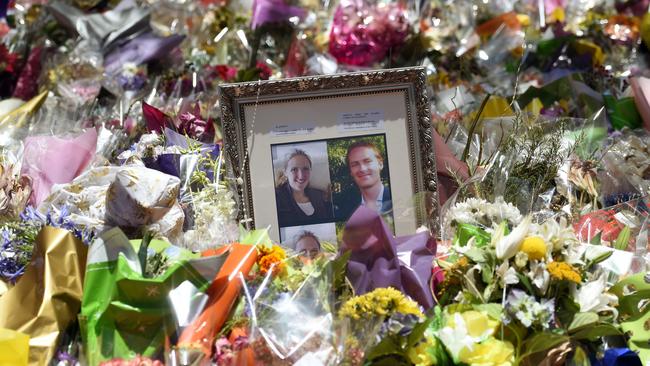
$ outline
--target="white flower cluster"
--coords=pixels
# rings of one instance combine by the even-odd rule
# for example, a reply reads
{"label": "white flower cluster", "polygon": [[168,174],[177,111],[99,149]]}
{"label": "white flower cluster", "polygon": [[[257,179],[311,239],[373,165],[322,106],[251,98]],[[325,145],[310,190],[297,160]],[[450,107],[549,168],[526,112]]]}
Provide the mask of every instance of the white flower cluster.
{"label": "white flower cluster", "polygon": [[537,302],[534,297],[527,294],[521,290],[512,290],[508,296],[506,303],[506,307],[509,315],[517,319],[526,327],[530,327],[534,325],[540,326],[544,329],[548,329],[551,325],[555,308],[554,303],[554,299],[544,300],[543,303]]}
{"label": "white flower cluster", "polygon": [[184,235],[184,247],[196,251],[233,242],[237,240],[239,236],[239,230],[236,221],[236,205],[233,194],[225,185],[219,184],[215,184],[207,187],[192,197],[193,206],[195,215],[194,226],[193,230],[188,230]]}
{"label": "white flower cluster", "polygon": [[151,133],[147,134],[143,134],[138,143],[134,144],[131,149],[123,151],[118,157],[118,159],[130,164],[135,164],[142,165],[141,159],[145,157],[155,157],[164,153],[166,149],[164,145],[164,141],[160,135],[155,133]]}
{"label": "white flower cluster", "polygon": [[532,231],[543,238],[545,242],[553,245],[553,251],[557,251],[565,248],[570,245],[574,245],[578,243],[575,233],[572,226],[568,224],[566,218],[562,217],[558,221],[554,219],[549,219],[540,224],[533,224]]}
{"label": "white flower cluster", "polygon": [[499,197],[493,202],[489,202],[485,200],[477,198],[470,198],[463,202],[458,203],[449,210],[447,214],[447,220],[453,225],[461,223],[479,225],[489,229],[494,228],[502,222],[507,221],[511,226],[515,226],[521,222],[523,218],[518,209],[513,205],[504,201],[503,197]]}

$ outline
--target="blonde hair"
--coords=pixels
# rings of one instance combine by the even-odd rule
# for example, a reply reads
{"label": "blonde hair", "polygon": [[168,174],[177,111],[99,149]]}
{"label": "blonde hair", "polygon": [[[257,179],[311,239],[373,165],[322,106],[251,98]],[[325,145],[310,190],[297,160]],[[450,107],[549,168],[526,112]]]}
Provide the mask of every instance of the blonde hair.
{"label": "blonde hair", "polygon": [[304,150],[298,149],[293,149],[292,151],[286,154],[285,159],[284,165],[283,169],[279,170],[277,173],[277,177],[275,183],[276,188],[278,188],[287,182],[288,178],[285,172],[288,166],[289,161],[293,158],[297,156],[301,156],[307,159],[309,163],[310,169],[312,166],[312,161],[310,157]]}

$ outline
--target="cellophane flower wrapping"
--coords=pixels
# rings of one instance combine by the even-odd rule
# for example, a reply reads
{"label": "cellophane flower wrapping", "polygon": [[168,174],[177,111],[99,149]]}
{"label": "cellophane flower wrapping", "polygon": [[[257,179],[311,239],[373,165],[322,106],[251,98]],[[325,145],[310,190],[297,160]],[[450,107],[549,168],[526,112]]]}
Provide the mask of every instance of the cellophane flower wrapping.
{"label": "cellophane flower wrapping", "polygon": [[[202,257],[154,238],[144,253],[140,249],[141,241],[130,242],[121,230],[116,228],[105,232],[91,245],[86,273],[81,311],[79,318],[87,364],[94,365],[116,358],[131,359],[141,356],[164,360],[164,347],[170,338],[177,337],[181,333],[177,325],[184,325],[193,313],[183,312],[182,307],[189,304],[179,305],[181,293],[189,303],[206,290],[226,259],[226,255]],[[152,255],[163,259],[158,262],[148,260]]]}
{"label": "cellophane flower wrapping", "polygon": [[620,275],[647,271],[647,265],[650,249],[649,241],[650,237],[650,198],[648,196],[632,200],[585,214],[576,221],[573,226],[579,241],[599,246],[603,246],[627,253],[627,265],[615,271]]}
{"label": "cellophane flower wrapping", "polygon": [[[448,222],[444,222],[445,214],[455,203],[471,198],[487,199],[492,202],[499,198],[515,206],[522,214],[532,213],[541,218],[565,215],[570,219],[604,206],[599,184],[602,171],[600,160],[599,147],[606,138],[605,116],[602,111],[587,119],[547,119],[531,112],[522,111],[515,114],[486,122],[481,131],[482,136],[470,139],[462,127],[455,128],[451,135],[450,144],[458,156],[469,165],[470,176],[441,208],[443,240],[449,238]],[[462,180],[462,176],[457,173],[457,179]],[[483,114],[488,113],[484,107]]]}
{"label": "cellophane flower wrapping", "polygon": [[377,64],[389,55],[390,51],[396,50],[403,45],[410,30],[410,26],[407,11],[402,5],[395,3],[372,2],[361,0],[345,0],[340,2],[332,21],[330,36],[329,51],[336,59],[340,63],[354,66],[367,67]]}
{"label": "cellophane flower wrapping", "polygon": [[320,257],[303,266],[291,262],[301,262],[295,257],[291,257],[280,262],[275,262],[264,272],[252,279],[244,282],[243,297],[245,304],[245,312],[250,320],[250,330],[248,341],[254,353],[255,365],[291,365],[314,364],[330,365],[337,364],[341,357],[340,340],[335,328],[336,318],[332,288],[332,270],[326,258]]}

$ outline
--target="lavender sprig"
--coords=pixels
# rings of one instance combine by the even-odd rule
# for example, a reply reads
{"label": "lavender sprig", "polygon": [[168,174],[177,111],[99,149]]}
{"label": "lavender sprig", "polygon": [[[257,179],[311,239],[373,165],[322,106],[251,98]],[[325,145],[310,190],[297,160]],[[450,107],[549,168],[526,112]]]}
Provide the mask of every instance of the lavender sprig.
{"label": "lavender sprig", "polygon": [[81,240],[84,244],[89,245],[94,238],[95,234],[93,231],[80,228],[70,219],[70,212],[66,205],[58,209],[49,210],[45,215],[39,212],[30,206],[20,215],[20,221],[15,221],[4,223],[0,228],[0,278],[11,283],[15,283],[24,273],[26,267],[31,260],[34,243],[39,232],[43,226],[50,226],[70,231],[73,235]]}

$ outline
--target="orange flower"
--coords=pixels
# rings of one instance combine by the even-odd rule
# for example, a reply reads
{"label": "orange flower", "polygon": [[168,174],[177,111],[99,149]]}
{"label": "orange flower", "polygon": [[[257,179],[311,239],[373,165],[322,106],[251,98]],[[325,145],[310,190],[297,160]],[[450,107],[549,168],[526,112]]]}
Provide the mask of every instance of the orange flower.
{"label": "orange flower", "polygon": [[286,253],[279,245],[274,245],[270,247],[264,246],[258,248],[260,255],[258,258],[257,264],[258,264],[261,274],[266,275],[271,268],[272,268],[273,275],[277,275],[283,272],[286,266],[283,261],[286,259]]}
{"label": "orange flower", "polygon": [[559,280],[565,280],[579,284],[582,280],[580,275],[578,271],[566,262],[552,262],[547,265],[547,269],[550,274],[552,278]]}

